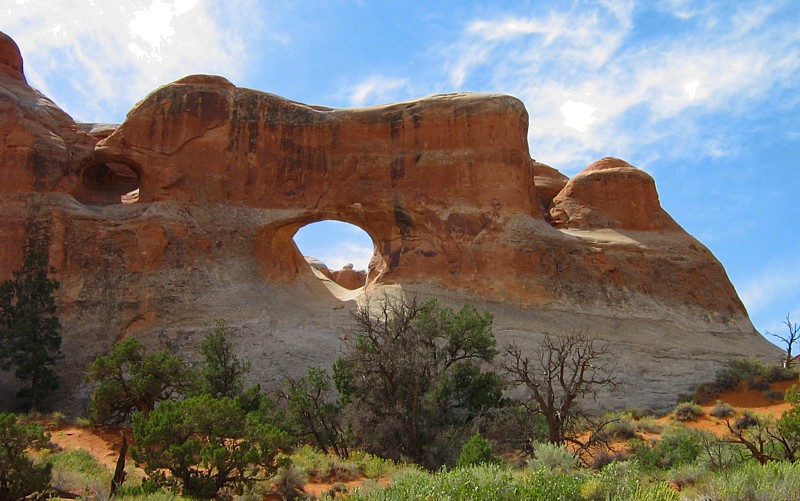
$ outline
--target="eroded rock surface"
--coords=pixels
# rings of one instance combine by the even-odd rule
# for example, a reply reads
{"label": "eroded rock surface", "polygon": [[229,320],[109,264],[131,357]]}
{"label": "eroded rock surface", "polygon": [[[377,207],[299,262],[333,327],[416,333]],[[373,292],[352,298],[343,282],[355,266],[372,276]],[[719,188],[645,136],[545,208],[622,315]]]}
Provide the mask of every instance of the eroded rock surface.
{"label": "eroded rock surface", "polygon": [[[501,344],[512,340],[533,350],[545,331],[556,333],[585,328],[615,347],[623,376],[636,383],[608,402],[617,407],[640,408],[672,405],[676,394],[713,375],[718,365],[736,355],[771,357],[776,349],[755,331],[720,262],[661,209],[653,178],[619,159],[601,159],[571,179],[529,157],[527,139],[528,114],[519,99],[495,94],[446,94],[372,108],[333,109],[293,102],[271,94],[237,87],[220,76],[190,76],[154,91],[137,105],[119,127],[93,124],[81,126],[25,82],[15,43],[0,36],[0,278],[8,278],[21,261],[26,240],[44,248],[61,282],[59,309],[64,335],[60,407],[78,412],[89,390],[81,381],[87,363],[118,340],[133,336],[196,360],[203,335],[219,317],[228,320],[241,354],[253,360],[252,380],[265,384],[333,361],[352,322],[347,299],[388,290],[438,297],[456,307],[466,302],[495,313],[495,329]],[[366,278],[360,276],[353,296],[333,295],[295,246],[292,237],[305,224],[333,218],[360,226],[373,238],[376,249]],[[0,394],[10,393],[11,378],[0,378]]]}

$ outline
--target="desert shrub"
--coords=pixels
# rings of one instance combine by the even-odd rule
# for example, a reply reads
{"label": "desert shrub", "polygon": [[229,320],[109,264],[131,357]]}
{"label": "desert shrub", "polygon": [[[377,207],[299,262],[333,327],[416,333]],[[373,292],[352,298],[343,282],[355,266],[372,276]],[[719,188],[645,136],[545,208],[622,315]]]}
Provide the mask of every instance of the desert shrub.
{"label": "desert shrub", "polygon": [[359,500],[385,500],[434,499],[481,499],[504,500],[529,499],[555,500],[564,499],[580,499],[580,488],[583,481],[580,475],[572,474],[554,474],[543,471],[517,471],[504,469],[498,465],[483,465],[449,470],[440,470],[434,473],[428,473],[417,470],[406,470],[397,474],[387,489],[356,490],[348,499]]}
{"label": "desert shrub", "polygon": [[699,404],[691,402],[682,402],[677,405],[674,410],[673,413],[674,418],[679,421],[694,421],[704,414]]}
{"label": "desert shrub", "polygon": [[499,458],[493,455],[491,443],[477,432],[463,445],[461,452],[456,462],[456,467],[464,467],[482,464],[500,463]]}
{"label": "desert shrub", "polygon": [[629,416],[622,415],[610,416],[606,419],[610,419],[598,431],[593,433],[593,437],[598,440],[604,441],[623,440],[627,440],[636,437],[636,426]]}
{"label": "desert shrub", "polygon": [[749,428],[757,424],[758,422],[758,416],[751,410],[747,409],[738,417],[736,419],[733,424],[733,428],[737,430],[741,430]]}
{"label": "desert shrub", "polygon": [[492,442],[500,452],[520,451],[530,451],[530,443],[546,441],[548,436],[548,427],[547,422],[543,415],[532,410],[525,405],[510,403],[503,406],[487,410],[484,414],[485,417],[480,427],[481,434]]}
{"label": "desert shrub", "polygon": [[301,468],[294,466],[280,467],[275,475],[270,480],[274,492],[284,499],[295,499],[302,496],[302,489],[308,481],[308,475]]}
{"label": "desert shrub", "polygon": [[111,473],[107,468],[99,463],[96,458],[84,449],[75,449],[51,456],[48,461],[52,466],[52,473],[51,486],[66,492],[80,493],[84,496],[95,499],[107,499],[109,492]]}
{"label": "desert shrub", "polygon": [[655,434],[661,433],[663,427],[658,423],[654,417],[643,417],[634,423],[637,431]]}
{"label": "desert shrub", "polygon": [[696,462],[703,450],[703,444],[705,440],[715,440],[715,436],[708,432],[681,427],[670,427],[663,434],[661,440],[647,443],[640,440],[631,440],[630,444],[634,459],[646,470],[659,469],[668,469]]}
{"label": "desert shrub", "polygon": [[358,465],[362,475],[369,479],[375,479],[392,473],[400,468],[399,464],[387,459],[381,458],[363,451],[352,451],[349,460]]}
{"label": "desert shrub", "polygon": [[647,501],[677,501],[680,496],[665,483],[656,483],[649,485],[642,482],[642,472],[636,462],[614,462],[585,482],[581,490],[582,498],[589,500],[601,500],[628,501],[632,500]]}
{"label": "desert shrub", "polygon": [[770,390],[770,382],[765,379],[761,377],[757,377],[752,379],[747,382],[747,388],[751,390],[760,391],[764,392],[765,391]]}
{"label": "desert shrub", "polygon": [[601,470],[613,462],[630,460],[631,458],[629,453],[625,451],[615,451],[604,449],[595,453],[588,462],[588,466],[592,469],[597,471]]}
{"label": "desert shrub", "polygon": [[749,455],[745,447],[741,444],[718,439],[713,436],[710,435],[702,437],[701,441],[702,452],[698,457],[697,464],[704,466],[707,470],[714,471],[720,471],[728,469],[748,459]]}
{"label": "desert shrub", "polygon": [[731,417],[735,415],[735,409],[730,405],[721,401],[717,401],[714,407],[710,410],[710,415],[717,418],[722,418]]}
{"label": "desert shrub", "polygon": [[762,395],[767,399],[773,401],[783,401],[784,397],[784,392],[774,389],[770,388],[762,392]]}
{"label": "desert shrub", "polygon": [[38,424],[22,422],[16,414],[0,414],[0,499],[4,500],[21,499],[32,493],[42,491],[47,488],[51,477],[51,464],[35,464],[26,452],[28,449],[44,447],[49,441],[49,437]]}
{"label": "desert shrub", "polygon": [[68,423],[68,418],[64,413],[56,411],[50,414],[50,422],[48,426],[50,429],[58,428]]}
{"label": "desert shrub", "polygon": [[780,366],[767,364],[757,359],[742,358],[732,360],[717,371],[714,381],[699,384],[695,388],[692,400],[696,402],[707,402],[717,397],[720,393],[737,389],[742,381],[747,382],[748,386],[752,385],[762,390],[766,389],[763,385],[771,382],[790,379],[797,374],[792,370],[784,369]]}
{"label": "desert shrub", "polygon": [[290,458],[292,465],[299,468],[305,472],[310,478],[321,481],[344,482],[359,478],[362,474],[362,465],[351,458],[343,459],[337,456],[323,453],[309,446],[302,446],[293,453]]}
{"label": "desert shrub", "polygon": [[535,470],[564,473],[574,471],[578,465],[578,459],[575,454],[570,451],[564,446],[559,444],[543,443],[532,444],[534,458],[528,461],[528,467]]}
{"label": "desert shrub", "polygon": [[92,426],[92,422],[89,418],[83,417],[80,417],[76,418],[74,423],[76,427],[81,428],[87,428]]}
{"label": "desert shrub", "polygon": [[708,471],[704,465],[696,464],[684,464],[669,471],[668,474],[669,481],[675,485],[681,490],[696,484],[708,474]]}
{"label": "desert shrub", "polygon": [[769,462],[763,465],[755,462],[747,462],[728,472],[716,474],[710,477],[698,487],[697,491],[711,499],[718,499],[728,501],[776,500],[796,501],[800,500],[800,463],[778,462]]}
{"label": "desert shrub", "polygon": [[786,368],[778,364],[769,366],[763,375],[771,382],[785,381],[795,379],[798,377],[798,370],[794,367]]}

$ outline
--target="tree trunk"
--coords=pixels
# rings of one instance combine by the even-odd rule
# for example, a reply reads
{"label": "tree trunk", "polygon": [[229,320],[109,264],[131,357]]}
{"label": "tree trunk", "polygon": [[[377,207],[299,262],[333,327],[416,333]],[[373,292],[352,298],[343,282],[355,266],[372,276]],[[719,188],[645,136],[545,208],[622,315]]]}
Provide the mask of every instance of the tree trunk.
{"label": "tree trunk", "polygon": [[125,466],[126,456],[128,445],[127,439],[122,431],[121,433],[122,441],[119,455],[111,484],[110,497],[114,497],[119,487],[121,487],[126,477]]}

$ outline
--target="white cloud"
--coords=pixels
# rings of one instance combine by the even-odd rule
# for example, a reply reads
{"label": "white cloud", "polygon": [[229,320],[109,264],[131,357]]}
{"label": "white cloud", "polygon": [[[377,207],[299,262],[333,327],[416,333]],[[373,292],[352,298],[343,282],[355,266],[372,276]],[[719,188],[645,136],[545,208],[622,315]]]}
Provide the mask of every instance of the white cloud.
{"label": "white cloud", "polygon": [[759,275],[751,279],[742,286],[740,296],[751,314],[770,309],[778,301],[784,301],[793,299],[800,300],[800,261],[796,263],[770,266]]}
{"label": "white cloud", "polygon": [[[80,120],[93,121],[119,119],[136,102],[158,86],[193,73],[221,74],[234,80],[244,73],[248,60],[244,37],[256,28],[259,16],[246,15],[257,7],[255,0],[234,0],[227,2],[214,2],[210,0],[144,0],[120,2],[100,2],[31,0],[8,7],[3,29],[16,40],[23,54],[28,80]],[[69,79],[67,75],[80,76]]]}
{"label": "white cloud", "polygon": [[355,270],[366,270],[374,251],[374,247],[364,246],[348,242],[344,242],[330,248],[323,255],[318,257],[322,261],[332,270],[337,270],[341,269],[348,264],[353,264]]}
{"label": "white cloud", "polygon": [[[529,138],[532,156],[568,173],[575,172],[599,156],[616,155],[634,161],[657,156],[724,156],[736,150],[721,143],[720,137],[696,132],[704,131],[710,117],[752,113],[776,88],[793,89],[800,74],[800,53],[795,49],[800,40],[800,31],[776,6],[766,7],[745,4],[737,10],[711,3],[698,7],[695,2],[673,1],[663,6],[672,16],[692,20],[693,27],[678,37],[642,37],[634,25],[636,10],[632,2],[578,3],[563,11],[552,5],[521,15],[504,14],[467,23],[459,40],[441,52],[451,85],[474,87],[476,82],[489,90],[505,92],[522,98],[531,116]],[[668,136],[670,141],[657,144]]]}
{"label": "white cloud", "polygon": [[700,82],[696,79],[692,79],[683,85],[683,89],[692,101],[696,96],[698,87]]}
{"label": "white cloud", "polygon": [[351,105],[357,107],[378,104],[382,104],[398,100],[397,96],[403,94],[407,95],[407,91],[409,86],[409,80],[378,76],[371,76],[356,85],[351,92],[349,98]]}
{"label": "white cloud", "polygon": [[598,108],[587,103],[568,100],[563,103],[560,110],[564,118],[564,126],[569,127],[581,132],[586,132],[588,128],[596,119],[593,115]]}

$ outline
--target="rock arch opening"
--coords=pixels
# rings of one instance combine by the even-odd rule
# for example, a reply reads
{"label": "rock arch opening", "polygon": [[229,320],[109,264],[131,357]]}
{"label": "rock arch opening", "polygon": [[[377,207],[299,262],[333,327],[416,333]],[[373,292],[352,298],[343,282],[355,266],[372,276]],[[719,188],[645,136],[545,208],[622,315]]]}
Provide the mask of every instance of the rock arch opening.
{"label": "rock arch opening", "polygon": [[137,171],[128,164],[120,162],[107,162],[94,164],[82,170],[80,177],[80,184],[75,197],[83,203],[97,205],[129,204],[138,202],[141,180]]}
{"label": "rock arch opening", "polygon": [[299,228],[293,236],[295,244],[314,273],[321,279],[327,279],[348,290],[356,290],[366,285],[370,262],[375,252],[375,243],[368,233],[357,225],[337,220],[324,220],[307,224]]}

